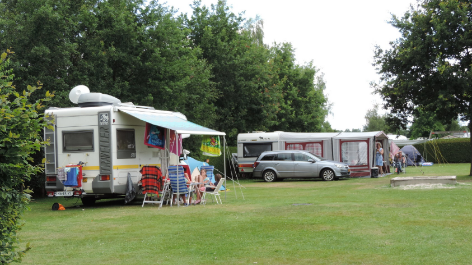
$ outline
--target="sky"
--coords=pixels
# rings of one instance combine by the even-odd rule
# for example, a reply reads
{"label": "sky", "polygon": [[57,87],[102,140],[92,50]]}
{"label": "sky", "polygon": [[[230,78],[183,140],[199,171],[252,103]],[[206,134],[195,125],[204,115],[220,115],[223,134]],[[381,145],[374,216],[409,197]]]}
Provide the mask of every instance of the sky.
{"label": "sky", "polygon": [[[379,45],[383,49],[390,49],[389,43],[401,37],[399,31],[388,23],[394,14],[400,17],[409,9],[411,4],[415,4],[417,0],[361,0],[357,1],[347,0],[328,1],[324,0],[227,0],[227,4],[235,14],[245,11],[244,18],[253,18],[257,16],[264,21],[264,43],[271,45],[275,43],[290,42],[295,50],[296,62],[301,65],[311,61],[323,73],[326,84],[325,94],[331,104],[331,113],[327,118],[334,130],[361,129],[366,123],[365,116],[368,110],[373,108],[375,103],[382,103],[380,96],[372,93],[373,89],[370,85],[371,81],[378,82],[380,77],[372,65],[375,45]],[[190,7],[194,0],[167,0],[167,6],[172,6],[178,9],[180,13],[187,13],[190,17],[193,11]],[[217,3],[217,0],[202,0],[202,5],[210,6]]]}

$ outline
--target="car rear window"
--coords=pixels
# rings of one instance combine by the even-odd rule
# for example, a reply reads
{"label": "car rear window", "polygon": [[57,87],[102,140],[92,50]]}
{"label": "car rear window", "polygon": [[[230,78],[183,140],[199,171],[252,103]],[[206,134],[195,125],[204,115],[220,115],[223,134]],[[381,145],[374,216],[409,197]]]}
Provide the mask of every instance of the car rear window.
{"label": "car rear window", "polygon": [[277,159],[275,160],[282,161],[292,161],[292,154],[290,153],[280,153],[277,155]]}

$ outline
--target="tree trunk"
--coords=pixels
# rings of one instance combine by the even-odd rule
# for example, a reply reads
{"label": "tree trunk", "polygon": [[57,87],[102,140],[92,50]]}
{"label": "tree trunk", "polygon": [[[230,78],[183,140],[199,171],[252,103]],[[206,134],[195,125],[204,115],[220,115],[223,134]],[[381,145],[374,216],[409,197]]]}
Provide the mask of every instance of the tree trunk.
{"label": "tree trunk", "polygon": [[469,176],[472,176],[472,130],[471,132],[472,126],[472,120],[470,120],[468,126],[469,130],[470,140],[471,156],[471,166]]}

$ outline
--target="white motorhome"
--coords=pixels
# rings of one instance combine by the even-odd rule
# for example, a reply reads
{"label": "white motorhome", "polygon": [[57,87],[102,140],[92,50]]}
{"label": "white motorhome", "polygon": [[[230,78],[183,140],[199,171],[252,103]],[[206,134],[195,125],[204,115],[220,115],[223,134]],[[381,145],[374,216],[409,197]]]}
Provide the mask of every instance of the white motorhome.
{"label": "white motorhome", "polygon": [[[136,106],[131,103],[124,103],[113,97],[98,93],[89,93],[88,88],[76,88],[71,91],[70,97],[73,102],[79,104],[79,107],[67,108],[49,108],[45,112],[54,122],[54,130],[45,128],[45,139],[49,139],[50,145],[45,146],[45,166],[46,180],[45,185],[48,196],[76,196],[81,198],[84,204],[94,203],[96,199],[119,197],[126,193],[128,175],[136,189],[141,176],[140,170],[143,165],[159,165],[165,174],[168,164],[179,165],[179,156],[171,152],[171,145],[176,142],[171,139],[171,131],[178,135],[191,134],[224,135],[224,133],[212,130],[188,121],[183,114],[176,112],[156,110],[152,107]],[[146,122],[165,129],[165,147],[161,149],[149,147],[145,143]],[[66,187],[58,177],[58,169],[81,164],[82,175],[76,187]]]}
{"label": "white motorhome", "polygon": [[320,133],[302,133],[277,131],[275,132],[264,132],[242,133],[238,134],[237,145],[237,155],[239,170],[240,174],[252,175],[254,163],[259,155],[264,151],[295,150],[305,150],[325,159],[345,163],[349,165],[352,177],[362,177],[374,175],[377,169],[375,162],[374,142],[380,142],[384,148],[384,159],[386,169],[389,165],[389,143],[387,135],[381,131],[352,133],[348,132]]}

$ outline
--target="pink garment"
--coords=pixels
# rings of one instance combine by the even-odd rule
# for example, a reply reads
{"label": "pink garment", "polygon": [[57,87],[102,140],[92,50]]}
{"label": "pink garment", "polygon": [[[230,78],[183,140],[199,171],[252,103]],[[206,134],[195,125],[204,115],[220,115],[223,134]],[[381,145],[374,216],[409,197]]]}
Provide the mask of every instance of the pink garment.
{"label": "pink garment", "polygon": [[395,154],[399,152],[400,150],[400,148],[392,141],[391,140],[390,147],[390,158],[393,160],[395,156]]}
{"label": "pink garment", "polygon": [[[170,130],[170,152],[175,153],[173,154],[180,155],[182,152],[182,136],[181,134],[177,134],[176,132],[172,130]],[[177,135],[177,138],[176,136]]]}

